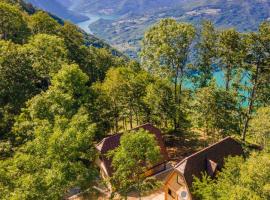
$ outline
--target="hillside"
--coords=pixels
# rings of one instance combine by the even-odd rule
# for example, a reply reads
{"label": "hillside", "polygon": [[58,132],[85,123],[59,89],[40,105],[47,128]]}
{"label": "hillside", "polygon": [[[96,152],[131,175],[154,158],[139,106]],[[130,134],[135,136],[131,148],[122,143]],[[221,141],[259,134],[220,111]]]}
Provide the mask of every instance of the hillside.
{"label": "hillside", "polygon": [[146,12],[152,12],[153,10],[157,11],[158,10],[168,9],[172,7],[182,1],[183,0],[140,0],[136,1],[130,0],[101,0],[103,1],[97,0],[78,0],[73,3],[72,8],[79,11],[84,12],[104,14],[120,15],[131,14],[142,14]]}
{"label": "hillside", "polygon": [[[109,50],[114,55],[123,57],[126,59],[127,57],[121,52],[116,49],[102,39],[99,38],[91,34],[86,33],[86,32],[81,29],[78,30],[83,34],[86,46],[93,46],[99,48],[104,48]],[[37,12],[38,10],[38,8],[33,6],[32,4],[26,1],[22,0],[0,0],[1,3],[1,1],[19,5],[22,9],[31,15]],[[49,15],[55,19],[58,23],[62,25],[64,22],[62,17],[55,15],[54,14],[49,12]],[[61,2],[66,4],[67,3],[72,1],[68,0],[64,0],[66,1],[61,1]],[[60,0],[55,0],[59,2],[60,2]],[[42,1],[37,0],[40,2]]]}
{"label": "hillside", "polygon": [[[263,21],[267,20],[270,16],[270,0],[240,0],[236,1],[226,0],[140,0],[136,1],[130,0],[79,0],[75,1],[67,0],[55,0],[48,2],[44,0],[29,0],[39,7],[49,11],[63,18],[68,18],[65,13],[66,11],[74,13],[83,13],[102,16],[110,16],[101,18],[90,25],[91,31],[98,37],[103,39],[116,48],[132,57],[136,58],[140,47],[140,41],[146,29],[153,24],[163,18],[172,17],[180,21],[190,22],[196,25],[200,24],[201,20],[207,19],[213,21],[218,28],[223,28],[234,27],[241,31],[247,31],[254,30]],[[80,17],[76,20],[82,20]]]}
{"label": "hillside", "polygon": [[89,18],[85,16],[80,14],[73,11],[68,10],[66,6],[69,6],[71,2],[69,1],[51,0],[50,1],[44,0],[26,0],[30,3],[37,7],[49,12],[62,18],[66,20],[67,20],[71,21],[75,23],[87,20]]}
{"label": "hillside", "polygon": [[246,31],[255,30],[258,24],[270,17],[270,1],[268,0],[263,1],[259,0],[241,0],[237,1],[219,0],[186,0],[164,1],[136,1],[138,2],[118,0],[110,3],[102,4],[98,1],[91,1],[83,0],[73,9],[86,12],[97,12],[120,16],[114,20],[106,20],[102,19],[91,25],[91,30],[98,36],[104,39],[114,46],[134,57],[136,57],[137,52],[139,49],[139,42],[145,30],[151,25],[162,18],[169,17],[173,17],[180,21],[192,22],[193,24],[198,25],[202,20],[207,19],[213,21],[216,26],[220,28],[229,27],[234,27],[241,31]]}
{"label": "hillside", "polygon": [[[118,19],[112,20],[96,14],[86,13],[90,19],[79,24],[81,28],[51,13],[42,10],[23,0],[0,0],[0,200],[29,200],[98,199],[111,200],[128,199],[139,200],[196,199],[200,200],[225,199],[261,200],[270,199],[270,136],[270,21],[246,29],[259,31],[241,33],[235,29],[227,28],[220,30],[212,22],[204,21],[198,29],[198,22],[206,16],[221,27],[226,27],[222,18],[215,22],[220,17],[236,18],[259,12],[261,16],[268,17],[263,2],[257,4],[258,10],[234,3],[228,3],[222,7],[206,6],[200,0],[200,7],[187,4],[166,10],[161,4],[153,13],[145,0],[132,4],[128,1],[122,1],[126,5],[136,5],[141,6],[140,10],[150,10],[144,14],[132,13],[120,14],[120,10],[115,13]],[[126,48],[136,52],[141,36],[146,29],[141,45],[140,62],[127,58],[109,45],[91,34],[86,34],[88,24],[95,22],[102,25],[93,28],[107,28],[111,41],[116,41],[124,36],[131,40],[119,44],[119,48],[126,44]],[[72,9],[72,0],[55,0],[62,6]],[[113,28],[123,28],[123,31],[110,33],[109,22]],[[232,10],[226,15],[221,15],[225,9]],[[187,21],[195,23],[181,23]]]}

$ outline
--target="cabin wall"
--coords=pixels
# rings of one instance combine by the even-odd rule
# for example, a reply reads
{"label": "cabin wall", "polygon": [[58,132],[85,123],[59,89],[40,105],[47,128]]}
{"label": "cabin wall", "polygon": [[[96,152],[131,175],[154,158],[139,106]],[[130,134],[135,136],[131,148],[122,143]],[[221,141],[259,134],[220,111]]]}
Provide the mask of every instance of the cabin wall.
{"label": "cabin wall", "polygon": [[181,173],[174,172],[173,173],[169,179],[165,184],[164,189],[165,196],[165,200],[183,200],[181,197],[181,194],[182,192],[186,192],[187,196],[184,200],[192,200],[192,199],[187,186],[184,178]]}
{"label": "cabin wall", "polygon": [[100,170],[100,174],[103,179],[107,179],[109,176],[107,171],[102,160],[103,159],[97,158],[95,162],[97,166],[98,166]]}

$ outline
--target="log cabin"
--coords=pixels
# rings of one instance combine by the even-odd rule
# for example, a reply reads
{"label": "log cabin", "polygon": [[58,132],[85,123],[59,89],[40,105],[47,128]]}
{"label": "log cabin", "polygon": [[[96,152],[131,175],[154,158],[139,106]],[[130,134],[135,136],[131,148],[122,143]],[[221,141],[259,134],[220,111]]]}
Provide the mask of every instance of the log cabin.
{"label": "log cabin", "polygon": [[164,190],[165,196],[165,200],[194,200],[191,193],[192,185],[194,178],[194,176],[200,178],[203,172],[206,172],[210,177],[214,178],[217,172],[221,170],[224,165],[224,161],[226,157],[233,156],[240,156],[244,154],[241,144],[237,141],[230,137],[224,139],[182,160],[182,161],[175,165],[174,169],[168,177],[165,182]]}
{"label": "log cabin", "polygon": [[[100,173],[102,177],[102,178],[106,179],[112,176],[113,174],[113,169],[111,165],[112,161],[111,159],[107,157],[107,153],[112,150],[113,150],[119,146],[121,137],[124,133],[119,133],[112,135],[105,138],[100,142],[96,145],[96,149],[97,149],[99,153],[99,157],[96,162],[100,169]],[[164,143],[161,130],[149,123],[142,125],[128,131],[135,131],[141,129],[143,129],[154,135],[158,145],[159,145],[160,149],[161,158],[158,163],[157,163],[145,172],[147,176],[151,176],[158,173],[164,171],[162,170],[166,170],[166,164],[168,160],[168,155]]]}

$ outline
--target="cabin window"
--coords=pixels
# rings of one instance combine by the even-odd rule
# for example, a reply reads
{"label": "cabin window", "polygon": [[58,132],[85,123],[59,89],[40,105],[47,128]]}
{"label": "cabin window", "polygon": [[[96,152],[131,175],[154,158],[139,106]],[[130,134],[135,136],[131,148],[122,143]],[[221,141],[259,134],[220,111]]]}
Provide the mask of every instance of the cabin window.
{"label": "cabin window", "polygon": [[186,191],[182,191],[179,196],[179,199],[182,200],[187,200],[188,196],[188,193]]}
{"label": "cabin window", "polygon": [[176,193],[174,192],[170,189],[168,189],[168,193],[174,200],[176,197]]}

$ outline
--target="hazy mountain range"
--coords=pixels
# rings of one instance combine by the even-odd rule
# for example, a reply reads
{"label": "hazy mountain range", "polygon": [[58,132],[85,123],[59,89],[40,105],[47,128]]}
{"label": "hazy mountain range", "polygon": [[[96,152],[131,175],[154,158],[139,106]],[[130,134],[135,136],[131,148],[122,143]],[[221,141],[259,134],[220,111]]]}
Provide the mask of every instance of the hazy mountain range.
{"label": "hazy mountain range", "polygon": [[161,19],[167,17],[172,17],[180,21],[186,21],[198,25],[204,19],[208,19],[214,22],[216,26],[221,28],[226,27],[234,27],[241,31],[246,31],[255,30],[262,21],[270,19],[270,0],[135,0],[50,0],[29,0],[34,4],[64,18],[62,14],[63,10],[79,15],[83,13],[89,13],[93,14],[114,16],[114,19],[100,19],[90,25],[92,32],[96,35],[108,41],[108,42],[129,55],[136,56],[136,53],[139,49],[139,43],[145,30],[151,25]]}
{"label": "hazy mountain range", "polygon": [[175,5],[186,0],[76,0],[78,1],[74,1],[73,8],[78,11],[95,13],[108,14],[119,15],[132,14],[136,15],[145,13],[146,12],[150,12],[157,11],[163,9],[169,9],[173,7]]}
{"label": "hazy mountain range", "polygon": [[75,12],[68,9],[72,4],[72,0],[27,0],[27,1],[35,6],[51,13],[66,20],[72,21],[72,22],[76,23],[82,21],[84,21],[88,19],[88,17],[81,14],[78,13],[80,12]]}

